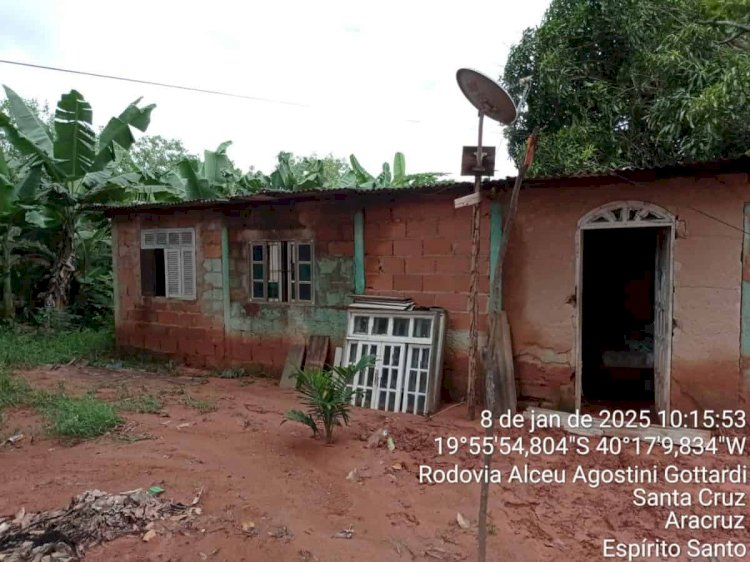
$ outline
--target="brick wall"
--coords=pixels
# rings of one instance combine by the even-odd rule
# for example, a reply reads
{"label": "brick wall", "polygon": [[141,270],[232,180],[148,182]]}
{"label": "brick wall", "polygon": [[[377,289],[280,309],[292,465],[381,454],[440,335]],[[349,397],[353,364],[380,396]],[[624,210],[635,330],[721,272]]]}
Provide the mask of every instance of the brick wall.
{"label": "brick wall", "polygon": [[[472,208],[454,209],[455,192],[450,194],[402,196],[368,203],[365,212],[365,258],[366,288],[368,293],[388,295],[402,295],[412,297],[417,305],[442,307],[448,311],[444,371],[444,398],[462,399],[465,393],[468,361],[470,313],[468,303],[470,284],[471,229]],[[485,331],[489,286],[489,243],[490,237],[489,202],[485,201],[481,208],[481,226],[479,264],[479,290],[480,330]]]}
{"label": "brick wall", "polygon": [[[221,218],[217,214],[202,212],[189,212],[176,214],[117,216],[113,222],[118,244],[116,266],[118,293],[118,316],[116,320],[116,333],[118,348],[135,349],[167,354],[193,366],[210,367],[221,364],[224,359],[224,342],[221,265]],[[194,227],[196,236],[196,300],[168,299],[164,297],[150,297],[141,295],[140,257],[140,232],[142,228],[176,228]]]}
{"label": "brick wall", "polygon": [[[465,392],[470,314],[468,308],[471,208],[453,210],[453,194],[372,198],[356,201],[308,202],[217,212],[195,211],[171,214],[118,216],[113,223],[118,240],[117,261],[119,313],[117,321],[118,346],[169,354],[193,366],[208,367],[223,365],[254,366],[276,376],[282,371],[289,345],[314,334],[331,335],[331,347],[344,344],[347,308],[354,289],[354,212],[364,208],[365,279],[367,293],[410,296],[419,306],[439,306],[448,311],[444,372],[445,397],[460,399]],[[313,240],[315,256],[314,304],[293,305],[250,300],[249,292],[249,242],[256,240],[296,240]],[[140,291],[140,228],[196,228],[197,299],[191,301],[141,296]],[[480,250],[480,311],[486,311],[488,290],[489,204],[482,207],[482,244]],[[229,325],[225,332],[221,264],[221,225],[228,226],[230,297]],[[486,317],[481,315],[480,328],[484,329]]]}

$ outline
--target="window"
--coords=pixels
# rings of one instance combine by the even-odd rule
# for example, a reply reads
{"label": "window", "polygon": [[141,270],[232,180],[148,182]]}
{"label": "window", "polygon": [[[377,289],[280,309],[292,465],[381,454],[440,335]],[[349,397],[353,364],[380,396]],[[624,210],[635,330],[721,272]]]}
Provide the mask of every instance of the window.
{"label": "window", "polygon": [[141,231],[141,248],[140,253],[141,275],[141,292],[143,296],[159,296],[172,298],[193,299],[196,293],[195,266],[195,238],[194,229],[151,229]]}
{"label": "window", "polygon": [[311,242],[289,241],[258,241],[250,244],[250,294],[252,299],[266,300],[280,302],[313,302],[313,247]]}
{"label": "window", "polygon": [[356,374],[350,386],[357,392],[352,401],[357,406],[400,412],[426,414],[434,410],[439,399],[444,323],[444,314],[438,311],[416,311],[389,313],[378,310],[350,309],[345,352],[345,364],[355,363],[364,355],[376,356],[375,366]]}

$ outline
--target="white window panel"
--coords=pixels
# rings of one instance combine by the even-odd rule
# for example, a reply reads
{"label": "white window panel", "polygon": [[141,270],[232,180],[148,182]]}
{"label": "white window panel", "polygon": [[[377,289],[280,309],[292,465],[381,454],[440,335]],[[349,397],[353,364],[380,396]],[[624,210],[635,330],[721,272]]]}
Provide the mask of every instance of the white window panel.
{"label": "white window panel", "polygon": [[444,313],[439,311],[424,312],[420,311],[397,312],[356,309],[350,310],[345,358],[345,364],[353,364],[365,355],[375,356],[375,366],[364,373],[357,374],[352,386],[362,392],[352,403],[356,405],[395,412],[406,412],[414,414],[429,414],[437,405],[444,322]]}
{"label": "white window panel", "polygon": [[[363,371],[358,372],[353,379],[351,387],[355,390],[355,394],[352,400],[352,404],[362,407],[374,408],[373,401],[376,395],[376,388],[377,378],[376,367],[372,366]],[[346,364],[352,364],[357,363],[362,357],[370,355],[377,356],[378,350],[378,346],[374,344],[355,342],[351,342],[347,348],[347,357]]]}
{"label": "white window panel", "polygon": [[431,348],[428,346],[420,346],[412,345],[409,349],[409,356],[406,364],[403,393],[403,400],[401,406],[401,411],[416,414],[422,414],[426,413],[427,400],[427,391],[430,374],[430,364]]}
{"label": "white window panel", "polygon": [[171,298],[193,299],[196,295],[196,276],[195,237],[194,228],[186,229],[145,229],[141,231],[141,249],[164,249],[164,262],[166,289],[166,297]]}
{"label": "white window panel", "polygon": [[379,374],[377,396],[373,407],[379,409],[390,411],[399,411],[401,404],[401,396],[403,388],[403,369],[405,361],[405,344],[381,344],[381,354],[378,361],[379,365]]}

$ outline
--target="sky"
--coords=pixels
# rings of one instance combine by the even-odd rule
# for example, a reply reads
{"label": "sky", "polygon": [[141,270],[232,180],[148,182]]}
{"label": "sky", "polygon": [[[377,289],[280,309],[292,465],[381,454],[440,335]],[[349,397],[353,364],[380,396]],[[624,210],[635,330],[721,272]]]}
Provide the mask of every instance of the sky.
{"label": "sky", "polygon": [[[117,2],[97,0],[0,0],[0,59],[44,65],[246,95],[275,101],[246,100],[0,64],[0,80],[25,98],[46,99],[53,108],[62,93],[76,88],[92,103],[95,125],[101,126],[137,98],[156,105],[148,133],[181,139],[191,152],[199,153],[232,139],[229,155],[239,167],[272,171],[278,151],[346,157],[353,152],[367,169],[374,173],[399,150],[405,154],[407,172],[440,172],[458,176],[463,145],[476,145],[477,114],[456,85],[455,74],[459,67],[470,67],[498,79],[511,46],[519,40],[524,29],[539,24],[550,0],[526,0],[522,3],[476,0],[472,3],[407,0],[356,1],[308,0],[177,2],[162,0]],[[496,178],[515,174],[498,123],[485,123],[484,145],[497,146]]]}

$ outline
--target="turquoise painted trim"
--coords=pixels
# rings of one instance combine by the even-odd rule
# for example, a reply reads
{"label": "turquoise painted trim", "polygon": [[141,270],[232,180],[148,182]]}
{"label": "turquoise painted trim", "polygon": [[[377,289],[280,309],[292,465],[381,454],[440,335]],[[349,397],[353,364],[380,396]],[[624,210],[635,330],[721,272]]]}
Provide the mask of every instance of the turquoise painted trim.
{"label": "turquoise painted trim", "polygon": [[[741,349],[741,365],[745,365],[748,358],[750,358],[750,282],[743,280],[741,286],[741,337],[740,341]],[[750,203],[746,203],[744,206],[742,258],[742,266],[743,274],[748,262],[750,258]],[[744,369],[743,373],[746,380],[750,379],[750,369]]]}
{"label": "turquoise painted trim", "polygon": [[355,294],[363,294],[365,291],[365,278],[364,255],[364,212],[361,210],[355,212],[354,217],[354,284]]}
{"label": "turquoise painted trim", "polygon": [[223,305],[224,327],[225,333],[229,331],[231,314],[230,303],[230,287],[229,264],[229,239],[227,226],[223,224],[221,232],[222,276],[222,293]]}
{"label": "turquoise painted trim", "polygon": [[[496,199],[491,201],[490,214],[490,287],[494,288],[494,276],[497,263],[502,242],[503,227],[502,208],[500,201]],[[492,311],[495,312],[502,310],[502,290],[499,290],[497,295],[492,294],[490,297],[490,306]]]}

